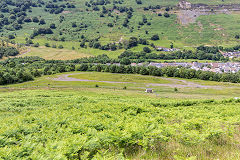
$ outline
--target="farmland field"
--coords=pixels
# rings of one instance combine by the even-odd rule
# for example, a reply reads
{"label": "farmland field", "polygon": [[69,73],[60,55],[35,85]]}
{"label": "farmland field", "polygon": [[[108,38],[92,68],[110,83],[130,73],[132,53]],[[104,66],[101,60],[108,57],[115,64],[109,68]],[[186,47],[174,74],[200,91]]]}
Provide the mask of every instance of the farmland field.
{"label": "farmland field", "polygon": [[28,53],[20,55],[22,57],[28,56],[28,55],[32,56],[36,56],[41,57],[47,60],[55,59],[62,60],[76,59],[77,58],[87,57],[89,56],[88,54],[78,53],[77,51],[64,49],[60,50],[61,49],[48,48],[44,47],[36,48],[32,47]]}
{"label": "farmland field", "polygon": [[[133,82],[136,78],[136,82],[127,84],[123,83],[117,84],[105,82],[58,81],[54,78],[67,74],[62,74],[42,77],[30,82],[19,84],[4,86],[0,89],[0,118],[1,122],[0,131],[0,157],[4,159],[89,159],[174,159],[230,159],[240,159],[239,146],[240,101],[233,99],[234,94],[239,95],[239,85],[232,86],[228,83],[209,82],[204,85],[218,85],[221,89],[194,88],[186,87],[174,91],[172,87],[155,86],[153,94],[144,93],[144,83],[173,84],[173,81],[149,76],[131,75],[125,75],[89,72],[73,72],[70,77],[81,79]],[[201,81],[188,80],[190,82],[201,83]]]}

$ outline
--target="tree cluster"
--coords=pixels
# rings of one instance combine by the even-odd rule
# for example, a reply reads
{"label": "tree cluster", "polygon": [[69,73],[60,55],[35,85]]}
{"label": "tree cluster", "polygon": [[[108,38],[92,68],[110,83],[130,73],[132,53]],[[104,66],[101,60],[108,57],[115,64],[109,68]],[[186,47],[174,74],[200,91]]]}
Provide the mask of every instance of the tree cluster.
{"label": "tree cluster", "polygon": [[75,8],[77,7],[73,4],[67,3],[58,4],[60,5],[53,3],[58,1],[53,1],[51,2],[46,3],[45,7],[45,11],[50,13],[53,14],[57,14],[62,13],[65,9],[66,8]]}
{"label": "tree cluster", "polygon": [[51,28],[40,28],[38,29],[33,31],[33,34],[29,37],[33,38],[39,35],[44,34],[44,35],[47,34],[53,34],[53,32]]}
{"label": "tree cluster", "polygon": [[145,11],[150,10],[161,9],[161,6],[159,5],[153,6],[149,5],[151,6],[145,7],[144,8]]}
{"label": "tree cluster", "polygon": [[135,0],[137,4],[140,4],[138,5],[142,4],[142,1],[141,0]]}
{"label": "tree cluster", "polygon": [[103,45],[97,40],[99,39],[95,39],[93,40],[89,40],[91,41],[84,40],[80,43],[80,47],[83,48],[87,48],[87,46],[86,42],[88,42],[88,47],[102,50],[109,50],[114,51],[118,49],[121,49],[122,48],[122,44],[121,43],[115,44],[117,43],[109,43],[105,45]]}
{"label": "tree cluster", "polygon": [[238,51],[240,50],[240,45],[238,45],[231,47],[222,48],[220,49],[227,52],[231,52]]}
{"label": "tree cluster", "polygon": [[15,56],[19,54],[19,51],[14,47],[2,47],[4,46],[0,47],[0,59],[4,56],[8,57],[9,56]]}
{"label": "tree cluster", "polygon": [[206,60],[225,61],[229,60],[228,59],[224,57],[221,53],[217,52],[216,54],[210,52],[210,53],[199,50],[196,51],[196,52],[188,50],[172,52],[173,53],[162,53],[158,54],[154,53],[151,53],[150,49],[146,48],[145,48],[143,52],[139,52],[125,51],[117,58],[119,58],[140,59],[160,59],[164,60],[181,59],[191,59]]}

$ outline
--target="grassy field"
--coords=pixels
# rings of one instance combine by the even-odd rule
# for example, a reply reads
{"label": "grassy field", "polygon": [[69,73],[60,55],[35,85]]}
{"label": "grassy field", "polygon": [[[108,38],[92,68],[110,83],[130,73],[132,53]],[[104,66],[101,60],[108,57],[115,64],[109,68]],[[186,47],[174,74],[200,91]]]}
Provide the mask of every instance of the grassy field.
{"label": "grassy field", "polygon": [[[113,74],[109,73],[89,72],[72,72],[68,73],[63,73],[55,75],[44,76],[35,80],[35,81],[3,86],[1,87],[12,89],[36,89],[40,88],[65,89],[72,89],[95,88],[97,84],[101,89],[120,90],[125,90],[124,87],[126,87],[127,91],[130,91],[138,93],[143,94],[146,88],[151,88],[154,90],[154,94],[151,94],[150,96],[162,98],[174,98],[178,97],[180,99],[208,99],[213,97],[217,99],[222,99],[238,97],[240,93],[239,84],[235,84],[223,82],[219,82],[196,80],[191,80],[176,78],[155,77],[151,76],[147,76],[128,74]],[[65,75],[68,75],[69,78],[73,78],[77,79],[77,80],[65,79]],[[90,81],[77,81],[79,79]],[[124,82],[122,83],[112,83],[114,82]],[[175,92],[174,88],[179,89]],[[103,81],[110,81],[106,82]]]}
{"label": "grassy field", "polygon": [[125,82],[145,83],[170,83],[170,81],[165,80],[161,78],[155,77],[144,76],[138,75],[133,75],[119,74],[106,73],[90,72],[86,72],[88,73],[83,73],[75,75],[72,75],[68,76],[71,77],[79,79],[95,80],[108,81]]}
{"label": "grassy field", "polygon": [[[107,51],[91,48],[80,48],[80,44],[79,42],[69,41],[62,42],[60,41],[55,41],[47,40],[43,38],[37,38],[32,41],[35,43],[39,43],[40,45],[40,47],[30,47],[30,52],[26,53],[28,54],[24,54],[21,56],[38,56],[47,59],[64,60],[75,59],[84,57],[95,56],[105,54],[109,56],[111,58],[116,58],[125,50],[123,49],[115,51]],[[24,38],[22,37],[17,37],[16,40],[17,41],[21,43],[24,43]],[[54,45],[57,47],[61,45],[65,48],[62,49],[54,48],[51,47]],[[51,46],[49,47],[45,47],[46,42],[47,43]],[[74,51],[73,49],[74,47]]]}
{"label": "grassy field", "polygon": [[[170,159],[178,160],[185,159],[203,159],[236,160],[240,158],[239,145],[239,125],[240,101],[229,98],[240,94],[239,85],[234,88],[227,83],[205,82],[206,85],[217,85],[224,88],[220,90],[216,89],[194,88],[188,87],[179,89],[176,93],[171,87],[154,87],[155,93],[149,94],[144,92],[144,84],[148,83],[169,84],[174,84],[174,81],[148,76],[111,74],[105,73],[76,72],[70,77],[94,80],[134,82],[126,84],[68,81],[57,81],[53,79],[65,74],[40,77],[33,82],[3,86],[0,90],[0,158],[5,159],[89,159]],[[192,80],[188,82],[201,83],[205,81]],[[95,87],[96,83],[100,87]]]}
{"label": "grassy field", "polygon": [[30,51],[28,53],[20,55],[21,57],[30,56],[38,56],[47,60],[55,59],[60,60],[67,60],[81,58],[85,57],[89,57],[90,55],[82,53],[78,53],[77,51],[73,50],[63,49],[59,49],[43,47],[35,48],[36,47],[31,47]]}

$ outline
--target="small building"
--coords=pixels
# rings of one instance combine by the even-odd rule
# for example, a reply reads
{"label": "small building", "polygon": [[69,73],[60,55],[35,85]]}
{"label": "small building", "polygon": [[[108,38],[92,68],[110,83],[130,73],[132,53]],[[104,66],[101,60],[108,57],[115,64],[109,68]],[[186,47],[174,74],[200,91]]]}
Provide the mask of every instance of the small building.
{"label": "small building", "polygon": [[153,90],[148,88],[148,90],[147,88],[145,92],[148,93],[153,93]]}

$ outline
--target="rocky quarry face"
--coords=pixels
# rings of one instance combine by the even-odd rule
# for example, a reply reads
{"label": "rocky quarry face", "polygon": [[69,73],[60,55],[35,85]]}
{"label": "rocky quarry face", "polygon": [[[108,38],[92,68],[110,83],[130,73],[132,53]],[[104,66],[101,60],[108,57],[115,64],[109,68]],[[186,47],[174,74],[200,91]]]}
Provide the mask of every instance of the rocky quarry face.
{"label": "rocky quarry face", "polygon": [[192,4],[190,2],[184,1],[180,1],[178,5],[181,9],[191,9],[192,8]]}
{"label": "rocky quarry face", "polygon": [[204,15],[223,14],[229,14],[235,11],[240,11],[240,4],[222,5],[215,5],[197,4],[192,4],[189,2],[182,0],[181,0],[177,6],[179,10],[178,10],[177,14],[179,21],[182,25],[186,25],[190,23],[194,23],[199,16]]}

